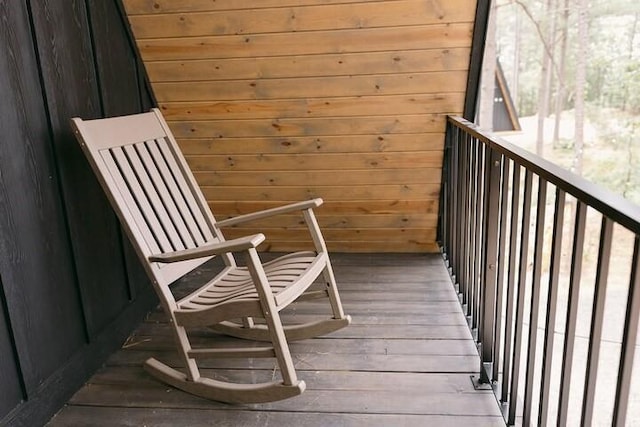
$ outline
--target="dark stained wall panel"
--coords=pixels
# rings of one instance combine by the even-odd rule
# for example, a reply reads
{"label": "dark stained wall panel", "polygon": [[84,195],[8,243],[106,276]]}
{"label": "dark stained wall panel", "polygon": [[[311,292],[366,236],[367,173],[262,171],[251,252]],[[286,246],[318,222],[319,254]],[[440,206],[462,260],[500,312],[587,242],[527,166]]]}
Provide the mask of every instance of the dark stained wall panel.
{"label": "dark stained wall panel", "polygon": [[2,362],[2,369],[0,369],[0,396],[4,396],[0,401],[0,420],[12,409],[19,404],[23,397],[23,391],[20,382],[20,378],[19,367],[14,352],[15,352],[10,331],[10,326],[8,318],[6,314],[6,302],[2,290],[2,282],[0,279],[0,354]]}
{"label": "dark stained wall panel", "polygon": [[89,118],[140,112],[154,105],[134,44],[128,39],[129,33],[119,0],[0,0],[0,212],[0,425],[21,426],[43,425],[127,337],[132,329],[157,302],[140,266],[122,232],[70,129],[69,119],[74,116]]}
{"label": "dark stained wall panel", "polygon": [[[93,118],[102,116],[100,96],[86,6],[84,2],[69,2],[65,0],[37,1],[31,2],[43,79],[62,186],[80,289],[89,336],[100,330],[116,315],[113,311],[127,301],[127,280],[122,253],[120,231],[116,219],[69,126],[69,118],[74,117]],[[112,304],[104,305],[105,298],[116,299]],[[122,74],[122,81],[126,80],[126,74]]]}
{"label": "dark stained wall panel", "polygon": [[45,107],[38,74],[37,61],[33,47],[26,4],[16,1],[6,1],[0,11],[2,21],[11,25],[0,25],[0,108],[0,128],[2,132],[0,155],[0,267],[7,303],[28,395],[46,378],[70,357],[77,348],[85,343],[84,324],[78,297],[62,204],[59,195],[60,190],[50,139]]}

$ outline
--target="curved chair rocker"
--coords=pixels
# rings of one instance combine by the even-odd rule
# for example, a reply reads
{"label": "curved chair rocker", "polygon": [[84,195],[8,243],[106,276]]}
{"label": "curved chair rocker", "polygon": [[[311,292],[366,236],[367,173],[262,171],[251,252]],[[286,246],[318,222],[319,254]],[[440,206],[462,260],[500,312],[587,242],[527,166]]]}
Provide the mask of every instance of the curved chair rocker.
{"label": "curved chair rocker", "polygon": [[[323,203],[320,198],[219,221],[215,220],[168,127],[159,110],[155,109],[148,113],[112,118],[84,121],[78,118],[72,119],[72,126],[90,163],[136,250],[171,322],[185,373],[174,369],[153,358],[145,361],[145,369],[160,380],[192,394],[218,401],[241,403],[254,403],[280,400],[300,394],[305,390],[305,381],[298,380],[287,341],[313,337],[340,329],[350,323],[350,317],[344,314],[325,244],[312,210]],[[245,222],[296,211],[302,213],[316,250],[290,254],[262,264],[256,249],[266,238],[262,233],[226,241],[219,229]],[[276,357],[282,380],[258,384],[239,384],[201,377],[197,364],[198,359],[212,357]],[[282,327],[280,311],[294,301],[319,296],[328,297],[333,317],[321,321]],[[185,328],[205,326],[236,337],[270,342],[272,346],[231,348],[192,348]],[[221,256],[226,267],[205,285],[184,298],[176,300],[168,285],[215,256]],[[321,274],[328,287],[323,291],[306,291]],[[236,265],[234,253],[245,255],[246,266]]]}

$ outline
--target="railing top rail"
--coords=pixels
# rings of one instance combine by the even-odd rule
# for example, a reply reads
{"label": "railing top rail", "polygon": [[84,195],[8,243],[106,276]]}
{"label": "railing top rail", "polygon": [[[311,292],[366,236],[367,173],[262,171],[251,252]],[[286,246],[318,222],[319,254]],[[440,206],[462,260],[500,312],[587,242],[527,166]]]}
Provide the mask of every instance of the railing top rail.
{"label": "railing top rail", "polygon": [[636,205],[623,197],[587,180],[536,155],[503,139],[484,131],[474,124],[463,118],[448,116],[448,122],[466,132],[514,161],[530,170],[552,184],[590,206],[636,234],[640,234],[640,206]]}

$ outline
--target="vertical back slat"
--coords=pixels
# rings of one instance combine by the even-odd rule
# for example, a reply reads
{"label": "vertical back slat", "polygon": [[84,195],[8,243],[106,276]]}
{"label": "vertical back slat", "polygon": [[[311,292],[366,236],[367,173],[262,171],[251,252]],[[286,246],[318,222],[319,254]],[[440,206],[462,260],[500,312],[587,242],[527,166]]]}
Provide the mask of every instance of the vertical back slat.
{"label": "vertical back slat", "polygon": [[587,205],[577,200],[576,208],[571,266],[569,284],[568,305],[566,321],[562,368],[561,372],[558,417],[558,426],[566,426],[568,416],[570,391],[573,363],[573,353],[575,342],[575,336],[579,303],[580,287],[582,268],[586,223],[586,217]]}
{"label": "vertical back slat", "polygon": [[547,302],[546,322],[542,366],[540,398],[539,413],[539,424],[546,425],[549,413],[549,403],[551,384],[551,378],[555,336],[555,327],[557,314],[557,310],[559,279],[562,245],[563,230],[566,193],[558,188],[556,188],[556,195],[550,259],[549,276],[549,284]]}
{"label": "vertical back slat", "polygon": [[583,425],[593,425],[593,408],[595,399],[595,395],[603,326],[605,303],[606,305],[606,292],[608,279],[614,222],[609,218],[603,215],[597,266],[596,277],[589,344],[587,360],[587,373],[583,399],[582,414],[582,421]]}
{"label": "vertical back slat", "polygon": [[636,235],[635,240],[633,254],[631,261],[631,269],[625,321],[622,340],[621,352],[621,356],[618,374],[614,412],[612,425],[616,427],[622,427],[626,425],[627,413],[631,388],[633,365],[636,348],[640,315],[640,235]]}
{"label": "vertical back slat", "polygon": [[179,234],[168,213],[166,208],[163,204],[157,189],[154,185],[148,172],[145,168],[138,152],[133,145],[122,147],[140,184],[145,193],[148,200],[164,231],[172,246],[172,250],[181,250],[185,248],[184,244],[180,238]]}
{"label": "vertical back slat", "polygon": [[147,245],[151,253],[159,253],[161,250],[158,243],[145,218],[138,204],[133,198],[131,194],[122,172],[114,158],[115,154],[109,150],[105,149],[100,151],[100,155],[108,171],[118,190],[118,196],[122,198],[124,203],[135,222],[136,227]]}
{"label": "vertical back slat", "polygon": [[521,227],[520,248],[519,263],[520,267],[517,288],[518,293],[516,309],[516,321],[514,330],[515,336],[515,342],[513,356],[513,365],[511,377],[511,394],[509,402],[508,417],[508,424],[515,424],[517,401],[517,395],[519,386],[521,363],[522,343],[524,332],[524,325],[523,325],[525,305],[525,294],[529,241],[532,195],[532,183],[533,175],[531,171],[527,170],[525,174],[525,180],[523,200],[523,211]]}
{"label": "vertical back slat", "polygon": [[185,224],[191,237],[194,241],[196,246],[203,245],[206,241],[202,232],[196,221],[195,217],[188,205],[187,201],[191,196],[181,191],[175,176],[169,168],[167,160],[160,150],[159,145],[161,140],[156,140],[147,144],[148,149],[150,154],[158,168],[160,174]]}
{"label": "vertical back slat", "polygon": [[517,248],[517,243],[518,217],[520,201],[520,165],[514,163],[511,194],[511,213],[510,228],[509,259],[507,279],[506,317],[505,321],[506,325],[505,330],[505,343],[503,361],[503,371],[501,401],[506,403],[509,399],[509,389],[511,374],[511,368],[513,345],[513,330],[515,310],[516,283],[515,281],[517,266],[516,262]]}
{"label": "vertical back slat", "polygon": [[189,196],[185,201],[191,213],[201,232],[207,241],[211,241],[215,239],[209,227],[202,211],[191,190],[190,186],[187,182],[182,173],[183,169],[178,164],[173,152],[168,145],[167,140],[163,139],[158,141],[158,146],[168,165],[170,171],[174,171],[173,174],[176,184],[182,193]]}
{"label": "vertical back slat", "polygon": [[155,145],[155,140],[135,144],[136,150],[143,164],[163,206],[165,207],[170,219],[176,230],[185,248],[192,248],[196,247],[194,240],[186,226],[185,222],[160,172],[159,167],[152,157],[148,147]]}
{"label": "vertical back slat", "polygon": [[115,160],[131,192],[132,199],[134,198],[142,213],[162,252],[167,252],[173,250],[172,246],[160,223],[158,218],[151,205],[145,193],[124,152],[123,148],[117,147],[111,150]]}
{"label": "vertical back slat", "polygon": [[547,182],[539,177],[535,235],[532,286],[529,322],[529,335],[525,389],[525,395],[523,411],[523,425],[530,425],[531,421],[532,403],[534,380],[534,376],[536,368],[537,333],[539,314],[541,283],[544,234],[547,187]]}

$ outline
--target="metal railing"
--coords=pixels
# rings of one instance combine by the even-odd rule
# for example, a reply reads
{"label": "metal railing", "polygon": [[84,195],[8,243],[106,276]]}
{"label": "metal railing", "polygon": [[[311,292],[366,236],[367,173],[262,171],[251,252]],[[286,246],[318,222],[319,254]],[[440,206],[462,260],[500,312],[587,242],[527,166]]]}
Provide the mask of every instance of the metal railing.
{"label": "metal railing", "polygon": [[521,148],[486,133],[464,119],[448,117],[439,240],[471,329],[477,341],[481,362],[479,382],[491,385],[501,406],[508,425],[594,425],[603,423],[620,426],[630,420],[631,395],[640,392],[640,379],[634,381],[633,366],[637,340],[640,302],[640,208],[625,200]]}

